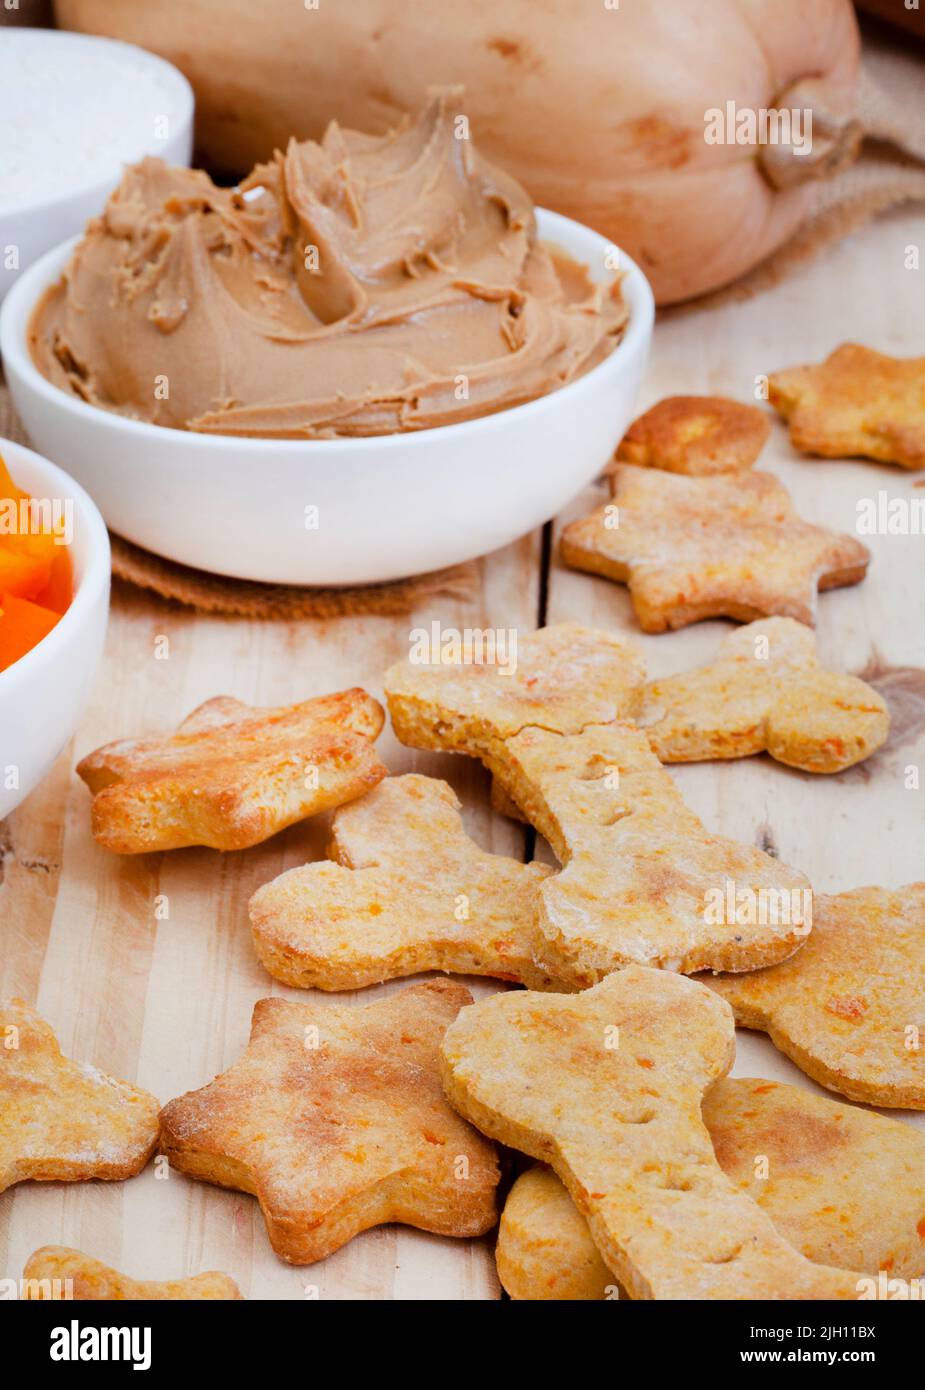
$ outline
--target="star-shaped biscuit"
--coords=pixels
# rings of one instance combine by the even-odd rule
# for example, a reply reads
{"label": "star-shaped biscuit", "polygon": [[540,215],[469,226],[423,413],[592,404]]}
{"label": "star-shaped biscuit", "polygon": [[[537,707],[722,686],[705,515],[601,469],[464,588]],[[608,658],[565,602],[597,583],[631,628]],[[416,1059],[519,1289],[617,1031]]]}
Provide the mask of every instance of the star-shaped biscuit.
{"label": "star-shaped biscuit", "polygon": [[495,1225],[495,1190],[500,1175],[494,1150],[449,1107],[439,1085],[438,1048],[447,1026],[473,997],[463,986],[438,978],[361,1007],[339,1004],[292,1003],[278,998],[262,999],[255,1005],[250,1042],[240,1060],[205,1087],[170,1102],[161,1113],[161,1144],[173,1167],[194,1177],[251,1193],[258,1198],[273,1249],[291,1264],[309,1264],[326,1257],[366,1228],[398,1221],[447,1236],[478,1236]]}
{"label": "star-shaped biscuit", "polygon": [[925,467],[925,358],[897,358],[851,342],[840,346],[822,363],[779,371],[769,376],[769,400],[789,424],[791,443],[802,452],[827,457],[862,456],[916,470]]}
{"label": "star-shaped biscuit", "polygon": [[496,664],[422,665],[409,660],[394,664],[385,675],[384,686],[395,733],[402,742],[412,747],[460,752],[490,760],[495,745],[531,725],[566,733],[579,731],[588,724],[635,717],[641,706],[645,669],[641,654],[632,642],[604,631],[570,622],[539,629],[517,640],[515,670],[505,675]]}
{"label": "star-shaped biscuit", "polygon": [[[801,1088],[762,1079],[726,1077],[705,1095],[702,1112],[720,1167],[737,1188],[760,1205],[782,1237],[809,1260],[839,1268],[859,1270],[876,1279],[881,1270],[906,1281],[925,1273],[925,1136],[910,1125],[817,1096]],[[517,1300],[595,1300],[615,1297],[615,1281],[594,1244],[587,1223],[552,1170],[541,1166],[526,1171],[513,1185],[501,1216],[496,1253],[499,1277],[505,1290]]]}
{"label": "star-shaped biscuit", "polygon": [[759,472],[691,478],[619,463],[610,474],[613,501],[565,527],[561,540],[561,558],[568,565],[627,584],[641,629],[654,633],[679,628],[702,619],[723,616],[745,622],[768,615],[788,616],[811,625],[815,622],[817,591],[859,582],[866,573],[870,553],[857,539],[801,521],[784,486],[774,476]]}
{"label": "star-shaped biscuit", "polygon": [[752,466],[768,438],[770,427],[767,416],[756,407],[724,397],[702,396],[671,396],[660,401],[632,423],[618,446],[616,458],[623,462],[694,476],[740,471]]}
{"label": "star-shaped biscuit", "polygon": [[36,1250],[29,1258],[23,1272],[23,1297],[29,1300],[64,1298],[76,1301],[92,1300],[145,1301],[239,1300],[243,1297],[236,1283],[228,1275],[214,1271],[183,1279],[164,1281],[138,1281],[75,1249],[49,1245]]}
{"label": "star-shaped biscuit", "polygon": [[710,994],[694,981],[664,972],[631,966],[577,996],[520,991],[497,994],[463,1011],[447,1031],[442,1047],[442,1073],[447,1094],[455,1107],[490,1137],[552,1165],[586,1220],[605,1264],[634,1299],[855,1299],[860,1275],[809,1262],[779,1234],[764,1211],[722,1172],[701,1114],[702,1096],[728,1071],[735,1053],[735,1029],[730,1009],[709,1007]]}
{"label": "star-shaped biscuit", "polygon": [[130,854],[200,845],[232,851],[258,844],[293,823],[357,798],[377,784],[388,773],[373,749],[385,716],[380,705],[361,689],[351,689],[282,708],[255,708],[229,697],[216,697],[197,708],[173,734],[123,740],[103,746],[79,762],[77,770],[93,794],[92,819],[94,837],[108,850]]}
{"label": "star-shaped biscuit", "polygon": [[335,814],[330,862],[313,863],[288,871],[258,890],[248,905],[256,953],[270,973],[286,984],[330,990],[356,989],[384,980],[430,970],[490,975],[540,988],[562,987],[536,959],[540,939],[535,924],[538,887],[551,870],[537,863],[526,864],[482,851],[464,832],[457,796],[445,782],[415,774],[385,779],[373,792]]}
{"label": "star-shaped biscuit", "polygon": [[43,1181],[122,1180],[139,1173],[148,1162],[157,1141],[157,1100],[147,1092],[104,1074],[89,1064],[64,1058],[52,1029],[26,1002],[16,998],[0,1003],[0,1190],[26,1179]]}
{"label": "star-shaped biscuit", "polygon": [[731,1003],[739,1025],[765,1031],[777,1047],[818,1083],[855,1101],[886,1107],[925,1110],[925,881],[891,891],[873,886],[815,899],[813,931],[796,958],[746,976],[704,977],[704,982]]}
{"label": "star-shaped biscuit", "polygon": [[538,924],[545,941],[541,954],[553,972],[580,989],[631,963],[691,973],[701,961],[727,961],[726,970],[748,970],[789,956],[803,944],[812,921],[812,897],[807,878],[758,849],[708,833],[683,800],[672,777],[653,754],[644,733],[626,721],[588,726],[581,734],[563,735],[532,727],[504,742],[492,768],[508,795],[549,842],[564,869],[540,883]]}
{"label": "star-shaped biscuit", "polygon": [[773,618],[744,626],[724,638],[716,660],[705,667],[648,683],[645,692],[645,706],[638,720],[659,760],[667,763],[744,757],[765,751],[782,763],[813,773],[836,773],[870,756],[887,738],[890,721],[886,703],[874,689],[856,677],[827,670],[819,663],[814,633],[804,625],[788,618]]}

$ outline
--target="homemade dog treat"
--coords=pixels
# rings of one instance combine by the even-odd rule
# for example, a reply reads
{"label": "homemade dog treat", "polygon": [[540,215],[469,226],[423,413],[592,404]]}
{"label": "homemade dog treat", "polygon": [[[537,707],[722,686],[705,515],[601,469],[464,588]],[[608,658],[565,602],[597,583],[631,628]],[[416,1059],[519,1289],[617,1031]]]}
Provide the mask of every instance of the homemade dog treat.
{"label": "homemade dog treat", "polygon": [[30,1257],[23,1271],[24,1298],[34,1300],[66,1296],[53,1290],[67,1288],[66,1297],[75,1301],[90,1300],[148,1301],[239,1300],[243,1297],[235,1281],[225,1274],[212,1271],[188,1278],[166,1281],[141,1281],[133,1279],[78,1250],[50,1245],[36,1250]]}
{"label": "homemade dog treat", "polygon": [[287,984],[331,990],[356,989],[382,980],[429,970],[491,975],[540,988],[564,988],[537,961],[536,901],[539,885],[552,871],[539,863],[526,864],[481,850],[465,833],[455,792],[444,782],[414,774],[385,779],[373,792],[335,814],[331,855],[336,862],[313,863],[288,871],[258,890],[248,906],[256,952],[270,973]]}
{"label": "homemade dog treat", "polygon": [[704,977],[704,982],[731,1003],[739,1025],[766,1032],[776,1046],[818,1083],[855,1101],[886,1107],[925,1109],[925,881],[891,891],[877,887],[862,888],[832,896],[815,896],[813,931],[795,960],[745,976]]}
{"label": "homemade dog treat", "polygon": [[[898,1278],[917,1278],[925,1271],[925,1240],[920,1230],[925,1204],[925,1136],[909,1125],[814,1095],[801,1088],[762,1079],[723,1078],[705,1095],[702,1112],[719,1164],[734,1184],[762,1207],[780,1234],[810,1260],[875,1276],[882,1268]],[[584,1220],[556,1175],[548,1167],[536,1167],[516,1179],[501,1216],[496,1255],[501,1284],[514,1299],[598,1299],[616,1296],[614,1277],[605,1266]]]}
{"label": "homemade dog treat", "polygon": [[724,397],[702,396],[671,396],[660,401],[633,422],[617,448],[616,459],[627,463],[695,476],[738,471],[751,468],[771,432],[768,418],[759,408]]}
{"label": "homemade dog treat", "polygon": [[814,773],[835,773],[868,757],[886,740],[890,726],[886,703],[876,691],[856,677],[827,670],[819,663],[813,631],[789,618],[773,618],[741,627],[722,640],[716,660],[702,668],[650,682],[646,687],[644,709],[638,720],[659,760],[666,763],[742,757],[766,751],[778,761]]}
{"label": "homemade dog treat", "polygon": [[641,707],[645,668],[641,654],[633,642],[614,634],[573,623],[562,623],[539,629],[518,639],[515,671],[504,675],[497,663],[423,665],[408,661],[396,663],[386,673],[383,683],[396,736],[408,746],[459,752],[481,758],[489,764],[498,744],[526,727],[534,725],[564,733],[579,733],[587,724],[636,717]]}
{"label": "homemade dog treat", "polygon": [[353,689],[274,709],[251,707],[229,697],[217,697],[196,708],[175,733],[118,741],[96,750],[79,762],[77,770],[93,794],[92,819],[94,837],[106,848],[125,855],[203,845],[222,850],[236,850],[258,844],[293,823],[356,798],[376,785],[388,773],[372,746],[384,722],[383,708],[362,689]]}
{"label": "homemade dog treat", "polygon": [[540,994],[533,991],[500,993],[462,1012],[446,1033],[441,1050],[444,1085],[453,1105],[489,1136],[552,1165],[585,1218],[607,1267],[634,1299],[856,1299],[858,1275],[811,1263],[780,1236],[764,1211],[722,1172],[700,1113],[703,1094],[728,1071],[734,1056],[735,1028],[730,1009],[710,1007],[709,994],[697,982],[665,972],[631,966],[579,995]]}
{"label": "homemade dog treat", "polygon": [[805,453],[829,457],[862,456],[916,470],[925,466],[925,358],[897,358],[854,343],[840,345],[823,363],[779,371],[769,376],[769,400],[789,424],[790,438],[794,447]]}
{"label": "homemade dog treat", "polygon": [[448,1236],[479,1236],[496,1224],[495,1191],[500,1175],[494,1149],[450,1109],[440,1088],[437,1049],[446,1027],[473,997],[465,988],[442,978],[411,987],[367,1006],[295,1003],[276,998],[257,1001],[249,1045],[240,1060],[205,1087],[170,1102],[161,1113],[161,1144],[173,1167],[194,1177],[251,1193],[258,1198],[273,1249],[291,1264],[309,1264],[327,1256],[366,1228],[396,1221]]}
{"label": "homemade dog treat", "polygon": [[655,634],[706,618],[723,616],[746,622],[768,615],[788,616],[812,625],[815,621],[817,591],[859,582],[866,573],[870,553],[857,539],[801,521],[784,486],[771,474],[752,472],[694,478],[618,463],[609,474],[613,500],[563,529],[560,554],[565,564],[627,584],[641,629]]}
{"label": "homemade dog treat", "polygon": [[[698,969],[697,961],[727,961],[726,969],[745,970],[789,956],[801,946],[811,925],[811,891],[805,876],[754,847],[709,834],[685,804],[670,774],[662,767],[641,731],[625,721],[590,726],[578,735],[562,735],[531,727],[501,745],[503,756],[494,767],[502,785],[526,817],[548,840],[564,869],[540,884],[538,924],[545,941],[542,953],[551,970],[581,988],[632,962],[689,973]],[[729,885],[740,895],[729,911]]]}
{"label": "homemade dog treat", "polygon": [[22,1180],[73,1181],[90,1179],[123,1180],[140,1172],[148,1162],[157,1141],[158,1101],[147,1092],[104,1074],[91,1065],[64,1058],[52,1029],[26,1002],[16,998],[0,1003],[0,1191]]}

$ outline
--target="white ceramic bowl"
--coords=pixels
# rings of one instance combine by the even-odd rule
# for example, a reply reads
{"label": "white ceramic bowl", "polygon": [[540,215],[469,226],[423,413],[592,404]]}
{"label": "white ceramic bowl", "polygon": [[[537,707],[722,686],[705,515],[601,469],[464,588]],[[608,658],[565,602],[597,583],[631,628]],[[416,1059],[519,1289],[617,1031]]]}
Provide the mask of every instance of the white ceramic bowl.
{"label": "white ceramic bowl", "polygon": [[[536,401],[467,422],[407,434],[325,441],[243,439],[180,431],[129,420],[77,400],[49,383],[34,366],[27,351],[27,326],[33,305],[62,272],[73,245],[68,244],[47,255],[19,279],[0,314],[0,350],[16,407],[36,445],[76,476],[96,499],[110,528],[130,541],[185,564],[228,576],[287,584],[340,585],[379,582],[453,565],[499,548],[548,520],[601,470],[630,420],[647,356],[654,315],[653,295],[642,272],[623,254],[619,259],[630,316],[624,338],[611,355],[579,379]],[[609,243],[597,233],[565,217],[540,210],[539,232],[604,278]]]}
{"label": "white ceramic bowl", "polygon": [[57,467],[28,448],[0,438],[0,449],[15,483],[34,497],[69,500],[73,508],[73,537],[71,545],[75,590],[71,605],[54,628],[37,646],[0,674],[0,819],[9,814],[43,778],[75,731],[100,661],[106,632],[110,578],[110,552],[108,536],[101,515],[85,491]]}
{"label": "white ceramic bowl", "polygon": [[[189,165],[192,149],[194,101],[192,89],[183,74],[164,59],[132,45],[99,37],[62,31],[23,28],[3,30],[4,60],[9,64],[11,81],[0,93],[0,125],[6,131],[7,159],[0,145],[0,182],[7,183],[4,170],[13,140],[9,130],[15,121],[34,122],[40,118],[49,138],[45,167],[56,169],[59,185],[54,191],[17,195],[15,172],[4,189],[0,213],[0,301],[25,270],[49,249],[82,230],[88,218],[100,212],[110,192],[121,179],[124,163],[133,163],[147,154],[160,156],[171,164]],[[64,59],[76,74],[88,74],[77,110],[69,109],[80,88],[55,91],[53,79],[48,79],[49,91],[40,97],[30,88],[28,103],[16,87],[16,74],[46,69],[51,58]],[[152,106],[149,132],[129,123],[118,129],[119,114],[107,72],[130,87],[141,79]],[[93,162],[80,169],[81,137],[92,109],[103,117],[112,105],[112,124],[101,160],[101,140],[88,136]],[[104,64],[103,72],[86,67],[91,56]],[[40,103],[40,114],[30,109]],[[6,248],[16,248],[15,259]]]}

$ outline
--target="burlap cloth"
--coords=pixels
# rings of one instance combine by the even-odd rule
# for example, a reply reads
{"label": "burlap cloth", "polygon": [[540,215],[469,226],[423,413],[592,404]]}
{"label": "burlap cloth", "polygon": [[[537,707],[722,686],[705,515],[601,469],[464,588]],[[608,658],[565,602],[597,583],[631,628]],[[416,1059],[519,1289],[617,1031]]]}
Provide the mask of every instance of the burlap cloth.
{"label": "burlap cloth", "polygon": [[[815,184],[812,209],[797,234],[779,251],[736,284],[697,301],[666,311],[679,314],[754,295],[772,286],[824,248],[876,214],[908,202],[925,201],[925,50],[910,44],[908,53],[887,37],[866,32],[859,96],[859,115],[866,138],[856,162],[831,180]],[[199,571],[156,556],[113,535],[113,573],[117,578],[202,611],[254,618],[291,619],[359,614],[395,614],[407,611],[424,598],[437,594],[465,598],[474,591],[476,570],[473,564],[392,583],[354,588],[300,588],[239,581]],[[11,405],[8,389],[0,376],[0,435],[29,443]]]}

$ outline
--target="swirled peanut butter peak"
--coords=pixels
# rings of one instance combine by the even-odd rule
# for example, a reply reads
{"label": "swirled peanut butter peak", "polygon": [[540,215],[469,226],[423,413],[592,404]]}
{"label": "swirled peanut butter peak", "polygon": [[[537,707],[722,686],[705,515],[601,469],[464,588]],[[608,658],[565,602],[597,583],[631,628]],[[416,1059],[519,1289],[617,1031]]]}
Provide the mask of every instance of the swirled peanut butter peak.
{"label": "swirled peanut butter peak", "polygon": [[606,356],[619,341],[628,315],[617,282],[595,286],[586,268],[538,242],[533,204],[520,184],[481,158],[470,139],[459,90],[437,92],[422,113],[385,135],[371,136],[330,125],[320,141],[293,142],[234,189],[218,188],[207,175],[149,158],[129,169],[100,216],[91,221],[62,278],[38,304],[31,327],[31,352],[42,373],[67,392],[126,417],[206,433],[304,438],[385,434],[449,424],[494,412],[544,395],[575,379]]}

